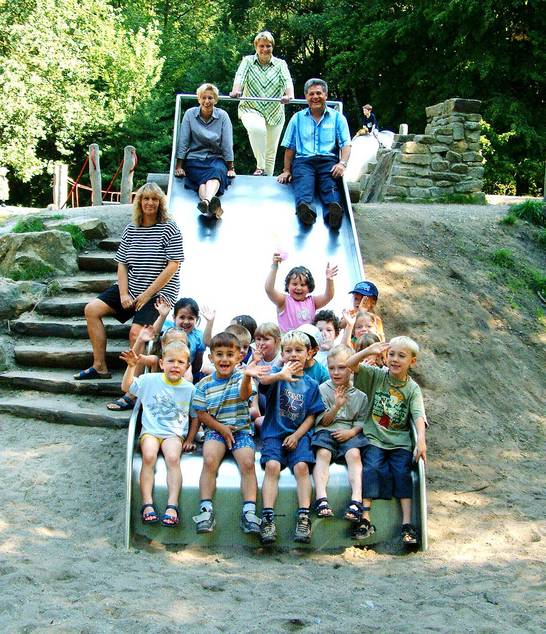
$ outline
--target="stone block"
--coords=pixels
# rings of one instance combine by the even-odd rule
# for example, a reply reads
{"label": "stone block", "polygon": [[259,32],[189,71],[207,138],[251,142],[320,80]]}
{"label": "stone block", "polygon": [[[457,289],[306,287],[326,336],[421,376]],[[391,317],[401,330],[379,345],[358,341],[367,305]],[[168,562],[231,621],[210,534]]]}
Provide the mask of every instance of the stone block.
{"label": "stone block", "polygon": [[465,181],[455,184],[454,188],[456,193],[467,193],[480,192],[483,186],[483,182],[480,180],[468,180],[470,181]]}
{"label": "stone block", "polygon": [[455,173],[462,174],[466,174],[468,171],[468,165],[467,165],[463,163],[455,163],[451,165],[450,170]]}
{"label": "stone block", "polygon": [[445,181],[458,182],[464,179],[462,175],[449,172],[432,172],[429,177],[435,181]]}
{"label": "stone block", "polygon": [[467,150],[472,151],[479,151],[481,148],[480,142],[478,141],[467,141]]}
{"label": "stone block", "polygon": [[434,136],[435,135],[436,127],[429,123],[429,124],[426,125],[425,130],[425,135],[430,135]]}
{"label": "stone block", "polygon": [[440,134],[436,135],[436,139],[438,143],[447,144],[451,144],[453,141],[453,137],[452,135],[446,136],[448,135],[438,135]]}
{"label": "stone block", "polygon": [[481,109],[481,101],[472,99],[452,98],[444,102],[444,106],[443,111],[445,113],[453,112],[468,113],[480,113]]}
{"label": "stone block", "polygon": [[475,180],[478,179],[483,179],[484,171],[484,167],[480,165],[480,166],[473,167],[469,167],[467,174],[468,177]]}
{"label": "stone block", "polygon": [[446,154],[446,160],[452,163],[457,163],[461,161],[462,159],[462,155],[458,153],[451,150],[449,150]]}
{"label": "stone block", "polygon": [[476,142],[480,140],[480,132],[479,130],[473,131],[470,130],[465,132],[465,136],[466,140],[474,142]]}
{"label": "stone block", "polygon": [[451,125],[448,125],[444,126],[438,127],[436,131],[437,135],[443,135],[448,136],[453,134],[453,126]]}
{"label": "stone block", "polygon": [[411,134],[404,135],[400,134],[395,134],[393,139],[394,139],[395,144],[396,142],[405,143],[411,141],[413,141],[415,135]]}
{"label": "stone block", "polygon": [[391,181],[393,185],[408,187],[418,186],[419,187],[430,187],[435,183],[430,179],[417,177],[403,176],[393,176]]}
{"label": "stone block", "polygon": [[435,144],[429,146],[429,151],[432,153],[444,153],[448,151],[449,150],[449,146],[444,144]]}
{"label": "stone block", "polygon": [[47,221],[44,223],[47,229],[57,229],[62,230],[61,227],[67,225],[75,225],[81,230],[86,239],[90,240],[106,238],[108,234],[108,228],[106,223],[98,218],[89,218],[79,216],[81,217],[68,217],[61,220]]}
{"label": "stone block", "polygon": [[481,128],[481,123],[476,121],[466,121],[465,124],[465,129],[471,131],[480,130]]}
{"label": "stone block", "polygon": [[388,196],[396,196],[405,197],[407,194],[407,190],[403,187],[391,185],[388,185],[385,190],[385,195]]}
{"label": "stone block", "polygon": [[392,167],[391,173],[392,175],[409,176],[427,176],[430,170],[428,166],[426,167],[415,165],[408,164],[404,165],[397,164]]}
{"label": "stone block", "polygon": [[441,198],[450,194],[454,192],[452,187],[443,187],[437,186],[435,187],[431,187],[429,190],[431,197],[436,198]]}
{"label": "stone block", "polygon": [[464,123],[453,123],[451,127],[452,127],[453,133],[453,137],[454,141],[458,141],[464,139],[465,137],[465,128],[463,124]]}
{"label": "stone block", "polygon": [[412,154],[428,154],[428,146],[424,144],[413,142],[407,142],[403,144],[401,149],[403,153]]}
{"label": "stone block", "polygon": [[407,163],[421,165],[428,165],[430,162],[430,157],[427,153],[426,155],[422,154],[402,154],[400,157],[400,161],[403,163]]}
{"label": "stone block", "polygon": [[413,136],[416,143],[421,143],[426,145],[430,145],[435,143],[436,141],[435,137],[431,135],[423,134],[417,134]]}
{"label": "stone block", "polygon": [[45,285],[41,283],[32,281],[24,281],[16,282],[10,279],[0,278],[0,319],[13,319],[21,314],[34,307],[45,295],[47,289]]}
{"label": "stone block", "polygon": [[481,122],[482,119],[481,114],[476,114],[478,113],[474,114],[466,114],[465,117],[466,121],[473,122]]}
{"label": "stone block", "polygon": [[431,162],[431,170],[435,172],[442,172],[448,169],[449,167],[449,162],[446,160],[433,159]]}
{"label": "stone block", "polygon": [[429,189],[425,188],[417,187],[410,187],[409,190],[409,195],[412,197],[423,198],[425,199],[430,197]]}
{"label": "stone block", "polygon": [[455,152],[461,153],[467,150],[468,146],[467,142],[463,140],[459,140],[452,143],[451,150]]}
{"label": "stone block", "polygon": [[442,115],[444,112],[444,102],[442,102],[425,108],[426,117],[429,118]]}
{"label": "stone block", "polygon": [[479,162],[479,163],[483,162],[483,159],[480,153],[472,151],[467,151],[462,154],[462,160],[466,162]]}
{"label": "stone block", "polygon": [[453,182],[445,180],[441,180],[436,182],[436,186],[439,187],[446,189],[449,189],[449,191],[452,191],[453,186]]}

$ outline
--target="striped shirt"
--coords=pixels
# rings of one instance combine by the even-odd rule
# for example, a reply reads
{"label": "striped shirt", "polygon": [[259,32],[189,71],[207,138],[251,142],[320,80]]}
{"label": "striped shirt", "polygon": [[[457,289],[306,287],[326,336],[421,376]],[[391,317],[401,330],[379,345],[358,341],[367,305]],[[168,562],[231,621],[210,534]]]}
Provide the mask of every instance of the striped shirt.
{"label": "striped shirt", "polygon": [[[128,287],[129,293],[133,299],[145,291],[156,279],[166,267],[169,261],[183,262],[184,258],[181,232],[173,220],[147,227],[139,227],[131,223],[125,227],[118,250],[115,257],[116,261],[125,264],[128,268]],[[172,304],[177,301],[180,284],[178,271],[158,294],[162,296]]]}
{"label": "striped shirt", "polygon": [[[292,84],[292,79],[287,65],[284,60],[272,56],[270,62],[264,65],[260,64],[258,54],[243,57],[235,76],[234,83],[243,87],[243,97],[281,97]],[[259,112],[264,118],[268,125],[276,125],[284,123],[284,105],[274,102],[249,102],[240,102],[239,112],[253,110]]]}
{"label": "striped shirt", "polygon": [[[250,418],[248,401],[243,401],[240,396],[241,381],[243,376],[241,372],[236,371],[227,379],[217,378],[216,372],[204,378],[197,384],[192,403],[196,411],[205,411],[222,424],[240,427],[250,423]],[[254,387],[251,392],[256,393]]]}

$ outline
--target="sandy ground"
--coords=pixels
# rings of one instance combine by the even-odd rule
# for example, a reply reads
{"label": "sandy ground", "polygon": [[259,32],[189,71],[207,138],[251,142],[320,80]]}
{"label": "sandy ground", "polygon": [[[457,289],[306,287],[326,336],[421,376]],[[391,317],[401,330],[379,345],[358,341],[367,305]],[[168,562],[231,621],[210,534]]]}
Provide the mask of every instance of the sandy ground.
{"label": "sandy ground", "polygon": [[352,548],[339,555],[286,553],[175,551],[152,543],[127,552],[123,548],[124,431],[58,426],[6,417],[0,421],[3,440],[0,459],[4,506],[0,524],[0,629],[5,632],[421,632],[542,632],[546,629],[544,561],[546,556],[544,450],[544,329],[537,319],[540,302],[534,295],[513,296],[502,280],[492,278],[486,254],[501,246],[511,249],[530,265],[539,266],[544,260],[524,229],[498,226],[504,207],[412,206],[375,205],[359,207],[356,213],[368,276],[381,290],[379,306],[388,335],[411,333],[423,346],[415,376],[423,386],[431,425],[428,438],[429,464],[430,552],[402,555]]}

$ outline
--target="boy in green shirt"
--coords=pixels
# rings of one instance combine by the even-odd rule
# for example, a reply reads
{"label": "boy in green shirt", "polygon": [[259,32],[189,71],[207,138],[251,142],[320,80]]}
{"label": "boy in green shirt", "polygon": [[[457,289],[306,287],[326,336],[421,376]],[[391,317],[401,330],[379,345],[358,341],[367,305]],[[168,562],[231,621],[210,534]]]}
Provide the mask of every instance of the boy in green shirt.
{"label": "boy in green shirt", "polygon": [[[408,337],[395,337],[388,343],[376,343],[353,355],[347,361],[347,366],[355,372],[354,386],[367,394],[370,405],[363,430],[370,443],[364,454],[363,485],[364,508],[361,530],[363,538],[371,528],[369,517],[372,499],[389,499],[394,496],[400,500],[403,517],[401,535],[404,544],[417,544],[417,532],[411,521],[412,482],[411,477],[412,460],[426,459],[425,428],[427,424],[421,391],[418,385],[409,375],[410,368],[415,365],[419,348],[416,342]],[[361,363],[367,356],[379,354],[387,350],[387,364],[385,368],[379,368]],[[413,453],[410,418],[414,421],[417,431],[417,441]]]}

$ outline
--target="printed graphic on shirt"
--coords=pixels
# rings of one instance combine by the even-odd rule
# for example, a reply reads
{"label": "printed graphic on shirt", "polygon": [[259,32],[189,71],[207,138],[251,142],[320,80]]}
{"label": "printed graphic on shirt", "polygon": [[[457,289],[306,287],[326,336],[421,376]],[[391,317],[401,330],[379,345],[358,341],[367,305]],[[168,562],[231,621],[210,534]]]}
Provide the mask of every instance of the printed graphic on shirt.
{"label": "printed graphic on shirt", "polygon": [[157,422],[170,427],[178,425],[185,422],[188,418],[189,412],[189,404],[178,405],[169,391],[162,391],[154,394],[153,401],[149,407],[151,413]]}
{"label": "printed graphic on shirt", "polygon": [[297,393],[285,388],[281,392],[279,406],[281,416],[292,420],[296,420],[300,417],[303,407],[304,395],[301,393]]}
{"label": "printed graphic on shirt", "polygon": [[408,412],[408,408],[403,394],[395,388],[391,387],[388,392],[379,391],[375,392],[372,410],[372,419],[379,425],[387,429],[398,430],[406,429],[407,424]]}
{"label": "printed graphic on shirt", "polygon": [[296,316],[299,321],[307,321],[311,319],[311,314],[308,308],[304,307],[305,308],[297,308],[296,311]]}

